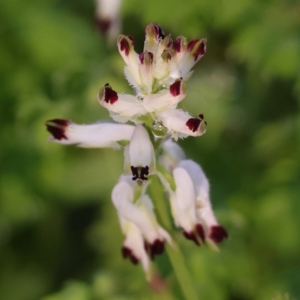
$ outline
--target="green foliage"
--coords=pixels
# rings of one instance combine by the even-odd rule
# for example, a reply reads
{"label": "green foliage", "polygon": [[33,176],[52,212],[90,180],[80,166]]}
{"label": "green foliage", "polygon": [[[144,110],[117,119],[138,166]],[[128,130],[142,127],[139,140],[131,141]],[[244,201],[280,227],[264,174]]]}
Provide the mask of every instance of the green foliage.
{"label": "green foliage", "polygon": [[[110,200],[110,192],[122,171],[122,153],[101,149],[87,150],[48,143],[43,121],[57,117],[70,119],[79,123],[89,123],[108,118],[107,112],[97,104],[96,93],[107,81],[118,91],[131,91],[123,77],[123,62],[115,47],[110,48],[94,28],[93,1],[39,1],[3,0],[1,6],[0,78],[1,82],[0,128],[0,300],[19,300],[162,299],[182,299],[165,255],[159,259],[160,276],[149,286],[145,281],[141,267],[135,267],[120,257],[122,238],[116,215]],[[174,36],[182,34],[189,38],[208,37],[208,53],[196,66],[194,74],[188,83],[189,94],[182,106],[189,111],[203,113],[208,123],[207,133],[199,139],[190,138],[180,142],[188,156],[201,164],[210,179],[212,200],[217,216],[229,231],[230,239],[221,245],[221,253],[216,253],[205,247],[198,248],[176,231],[175,237],[182,248],[200,299],[224,300],[229,299],[287,300],[300,295],[299,277],[300,265],[299,214],[300,208],[299,112],[300,96],[300,3],[292,0],[192,1],[154,0],[150,1],[126,0],[123,6],[123,31],[136,37],[138,50],[141,50],[145,24],[155,21]]]}

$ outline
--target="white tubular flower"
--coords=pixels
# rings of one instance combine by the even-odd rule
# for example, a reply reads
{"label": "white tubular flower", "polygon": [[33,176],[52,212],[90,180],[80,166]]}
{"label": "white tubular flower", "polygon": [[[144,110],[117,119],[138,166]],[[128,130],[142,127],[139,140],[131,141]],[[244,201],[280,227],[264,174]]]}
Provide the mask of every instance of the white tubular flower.
{"label": "white tubular flower", "polygon": [[155,173],[155,159],[153,147],[146,129],[140,124],[135,127],[131,138],[130,143],[126,148],[124,153],[125,155],[125,171],[130,169],[132,173],[132,180],[137,180],[138,183],[142,183],[143,181],[148,179],[147,176]]}
{"label": "white tubular flower", "polygon": [[203,57],[206,51],[206,39],[196,39],[192,41],[187,44],[186,40],[183,36],[176,39],[173,45],[173,48],[175,52],[175,59],[178,71],[181,77],[185,80],[189,77],[190,71],[193,66]]}
{"label": "white tubular flower", "polygon": [[130,120],[131,121],[135,122],[138,117],[147,113],[143,107],[141,102],[133,95],[121,94],[117,94],[108,83],[99,91],[98,98],[99,103],[109,111],[111,117],[117,122],[124,123]]}
{"label": "white tubular flower", "polygon": [[52,135],[51,141],[63,144],[78,144],[79,147],[85,147],[110,148],[119,149],[120,147],[119,142],[124,141],[129,141],[133,133],[135,127],[131,125],[108,123],[99,123],[88,125],[79,125],[67,120],[59,119],[54,119],[46,122],[47,129]]}
{"label": "white tubular flower", "polygon": [[173,192],[170,196],[170,200],[172,209],[174,216],[175,224],[183,229],[184,236],[188,239],[193,240],[199,246],[203,240],[204,242],[204,232],[201,223],[197,220],[195,202],[196,196],[194,187],[193,182],[187,171],[181,167],[176,167],[173,171],[173,175],[175,182],[176,186],[175,195]]}
{"label": "white tubular flower", "polygon": [[121,8],[122,0],[96,0],[96,11],[95,15],[96,21],[97,26],[101,33],[105,34],[108,38],[111,43],[117,36],[120,32],[121,27],[120,12]]}
{"label": "white tubular flower", "polygon": [[134,51],[134,45],[133,38],[130,36],[120,35],[117,41],[119,53],[120,53],[126,65],[125,69],[124,70],[125,76],[129,83],[131,85],[137,90],[139,90],[141,85],[141,81],[139,73],[139,68],[140,62],[138,54]]}
{"label": "white tubular flower", "polygon": [[122,248],[122,255],[124,259],[128,258],[133,264],[137,264],[141,261],[144,270],[146,274],[148,280],[150,275],[149,272],[150,262],[145,247],[144,239],[140,230],[134,223],[126,220],[119,215],[120,224],[125,238]]}
{"label": "white tubular flower", "polygon": [[189,136],[199,136],[203,135],[206,131],[206,127],[207,123],[204,120],[204,115],[200,113],[199,118],[194,118],[186,112],[182,110],[176,109],[172,109],[163,111],[159,114],[159,118],[160,118],[163,124],[168,130],[172,138],[176,140],[179,138],[183,138]]}
{"label": "white tubular flower", "polygon": [[[161,227],[159,225],[153,212],[153,206],[151,200],[144,192],[138,199],[134,199],[134,190],[133,183],[128,182],[128,178],[122,177],[120,182],[115,186],[112,192],[112,200],[120,217],[135,224],[139,229],[145,241],[145,247],[148,254],[151,259],[154,259],[155,255],[158,255],[162,253],[164,249],[164,242],[166,241],[171,244],[171,239],[168,233]],[[132,202],[135,200],[135,203]]]}
{"label": "white tubular flower", "polygon": [[183,160],[178,164],[178,168],[185,170],[193,184],[195,192],[195,200],[194,198],[197,219],[202,223],[204,227],[205,239],[218,243],[222,242],[223,239],[228,238],[227,232],[217,221],[214,215],[211,205],[209,195],[209,183],[202,169],[198,164],[191,160]]}

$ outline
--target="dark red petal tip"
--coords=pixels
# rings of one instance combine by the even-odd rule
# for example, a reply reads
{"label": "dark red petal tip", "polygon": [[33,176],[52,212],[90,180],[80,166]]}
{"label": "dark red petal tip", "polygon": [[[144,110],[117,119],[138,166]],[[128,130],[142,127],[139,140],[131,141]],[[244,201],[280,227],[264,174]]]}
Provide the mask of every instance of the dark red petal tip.
{"label": "dark red petal tip", "polygon": [[[205,54],[206,50],[206,42],[203,38],[202,40],[197,39],[189,42],[188,47],[187,46],[188,51],[192,52],[193,55],[195,60],[197,60],[199,56],[203,56]],[[197,44],[198,44],[197,47],[196,44]],[[195,45],[196,47],[195,49]]]}
{"label": "dark red petal tip", "polygon": [[[120,39],[119,44],[120,42],[120,51],[124,52],[126,56],[128,56],[130,51],[130,49],[133,44],[133,38],[130,36],[124,36]],[[130,45],[128,39],[131,41],[132,45]]]}
{"label": "dark red petal tip", "polygon": [[113,104],[118,100],[118,96],[117,92],[113,90],[111,86],[107,83],[106,85],[105,83],[104,90],[104,101],[107,103]]}
{"label": "dark red petal tip", "polygon": [[178,37],[177,38],[173,43],[173,47],[174,51],[178,53],[182,51],[184,46],[185,40],[186,39],[182,36]]}
{"label": "dark red petal tip", "polygon": [[196,225],[196,230],[199,236],[202,240],[203,242],[205,239],[205,235],[203,226],[199,223],[197,224]]}
{"label": "dark red petal tip", "polygon": [[197,131],[201,122],[202,121],[196,118],[191,118],[186,122],[186,126],[193,132]]}
{"label": "dark red petal tip", "polygon": [[106,34],[111,26],[112,23],[110,19],[107,19],[97,18],[97,16],[95,20],[97,28],[98,29],[100,33],[105,34]]}
{"label": "dark red petal tip", "polygon": [[123,246],[121,250],[122,254],[122,255],[124,259],[129,258],[134,265],[135,263],[135,265],[139,263],[139,259],[135,256],[134,255],[132,251],[132,250],[127,247]]}
{"label": "dark red petal tip", "polygon": [[142,180],[149,180],[147,179],[149,178],[145,177],[149,175],[149,168],[148,166],[142,167],[137,167],[131,166],[131,171],[133,176],[132,179],[133,180],[141,179]]}
{"label": "dark red petal tip", "polygon": [[149,256],[152,260],[155,258],[155,255],[159,255],[163,253],[164,249],[164,241],[162,241],[158,239],[157,239],[151,244],[145,241],[145,249]]}
{"label": "dark red petal tip", "polygon": [[194,242],[195,244],[199,246],[200,246],[200,244],[195,233],[193,231],[189,232],[183,231],[183,235],[189,240],[195,241]]}
{"label": "dark red petal tip", "polygon": [[155,27],[157,34],[157,36],[159,40],[162,40],[165,36],[164,32],[162,28],[156,24],[155,23]]}
{"label": "dark red petal tip", "polygon": [[46,122],[46,127],[48,131],[52,134],[54,138],[58,140],[67,139],[65,132],[66,127],[71,123],[67,120],[61,119],[54,119]]}
{"label": "dark red petal tip", "polygon": [[218,243],[222,242],[225,238],[228,238],[228,234],[226,230],[220,225],[215,225],[210,228],[210,231],[209,238],[215,242]]}
{"label": "dark red petal tip", "polygon": [[139,59],[141,63],[142,64],[147,63],[145,64],[150,65],[154,62],[153,61],[154,56],[152,52],[148,52],[146,51],[144,52],[139,54]]}
{"label": "dark red petal tip", "polygon": [[170,93],[173,94],[171,95],[175,97],[179,95],[180,95],[182,80],[180,79],[181,80],[177,80],[171,85],[170,86]]}

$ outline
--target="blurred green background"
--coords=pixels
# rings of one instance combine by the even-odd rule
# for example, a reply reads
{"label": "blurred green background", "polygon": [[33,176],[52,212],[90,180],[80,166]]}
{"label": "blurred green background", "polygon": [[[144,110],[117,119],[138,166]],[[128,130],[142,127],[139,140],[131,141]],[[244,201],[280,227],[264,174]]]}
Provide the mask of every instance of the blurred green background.
{"label": "blurred green background", "polygon": [[[108,119],[108,113],[97,103],[96,93],[108,81],[117,91],[132,92],[123,76],[123,62],[115,46],[109,46],[95,28],[93,1],[66,0],[2,0],[0,14],[0,83],[0,169],[0,299],[4,300],[183,299],[170,268],[166,254],[160,257],[157,264],[162,277],[150,286],[145,280],[141,266],[135,267],[121,258],[120,251],[123,239],[115,211],[110,200],[110,193],[122,171],[123,153],[104,149],[89,150],[48,143],[44,121],[53,118],[66,118],[78,123],[92,123],[101,119]],[[211,0],[155,0],[149,1],[125,0],[122,7],[123,33],[135,36],[137,51],[141,52],[145,25],[155,21],[174,37],[184,35],[189,39],[205,37],[209,40],[207,54],[197,65],[193,76],[188,83],[189,93],[181,107],[193,113],[204,113],[208,124],[207,134],[200,138],[190,138],[180,142],[188,156],[202,165],[212,183],[211,197],[218,219],[229,230],[230,238],[222,244],[220,253],[213,252],[207,247],[198,248],[184,239],[179,230],[175,235],[181,246],[199,294],[199,299],[216,300],[274,299],[276,293],[289,293],[292,299],[300,299],[300,162],[299,158],[300,50],[300,2],[295,0]]]}

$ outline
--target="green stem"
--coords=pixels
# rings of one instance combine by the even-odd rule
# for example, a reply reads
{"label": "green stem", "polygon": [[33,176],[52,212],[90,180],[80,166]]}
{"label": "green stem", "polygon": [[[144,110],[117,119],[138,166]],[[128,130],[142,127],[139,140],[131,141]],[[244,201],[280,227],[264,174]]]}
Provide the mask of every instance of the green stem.
{"label": "green stem", "polygon": [[[172,246],[167,245],[166,250],[168,255],[176,277],[178,282],[180,286],[185,299],[192,300],[199,300],[193,283],[191,274],[190,274],[185,262],[184,258],[181,252],[179,247],[173,239],[172,242]],[[172,228],[172,224],[169,215],[167,206],[164,197],[164,192],[159,181],[157,177],[153,176],[152,181],[150,187],[152,198],[155,203],[155,207],[157,214],[159,220],[166,230],[171,232]]]}

